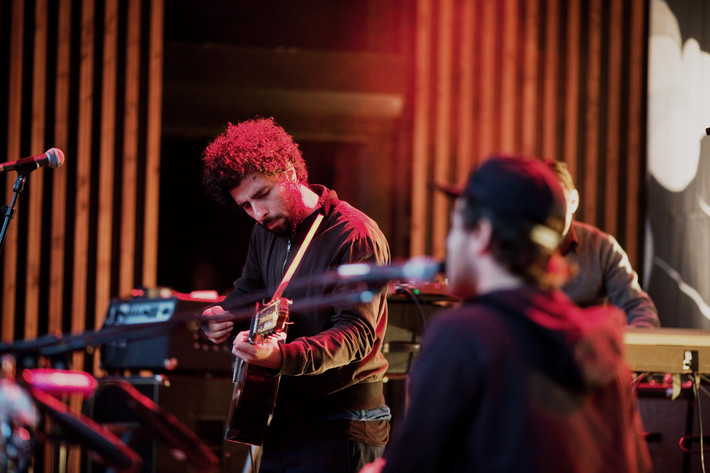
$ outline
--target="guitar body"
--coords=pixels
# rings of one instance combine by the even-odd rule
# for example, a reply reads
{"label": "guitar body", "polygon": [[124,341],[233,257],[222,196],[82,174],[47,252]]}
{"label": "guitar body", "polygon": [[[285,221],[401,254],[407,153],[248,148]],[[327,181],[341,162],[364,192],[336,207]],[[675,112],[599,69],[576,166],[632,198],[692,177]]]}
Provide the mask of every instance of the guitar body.
{"label": "guitar body", "polygon": [[[226,432],[224,438],[229,441],[257,446],[262,444],[265,432],[270,422],[274,409],[280,378],[274,371],[260,366],[247,363],[237,358],[235,363],[233,396],[228,415]],[[282,298],[265,305],[260,310],[257,306],[257,312],[252,322],[249,339],[251,343],[259,343],[269,335],[285,331],[286,324],[288,317],[288,308],[289,300]]]}
{"label": "guitar body", "polygon": [[225,435],[225,440],[252,445],[262,445],[266,428],[269,424],[274,408],[280,380],[280,376],[274,375],[270,370],[254,365],[249,364],[240,360],[236,363],[243,365],[238,369],[237,379],[234,384],[233,397],[229,412],[227,429]]}

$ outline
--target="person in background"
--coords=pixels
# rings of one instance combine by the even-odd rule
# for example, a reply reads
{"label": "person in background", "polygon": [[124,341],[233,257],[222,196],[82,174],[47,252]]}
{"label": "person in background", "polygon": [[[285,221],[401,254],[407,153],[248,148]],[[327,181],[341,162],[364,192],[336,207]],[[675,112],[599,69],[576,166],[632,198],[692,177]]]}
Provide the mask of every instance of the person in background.
{"label": "person in background", "polygon": [[624,310],[628,326],[654,328],[661,326],[655,304],[647,293],[640,287],[638,275],[632,267],[626,253],[614,237],[589,224],[576,221],[574,215],[579,205],[579,194],[565,163],[553,160],[544,160],[555,173],[564,191],[567,203],[564,236],[560,249],[573,273],[561,289],[577,304],[583,307],[608,302]]}
{"label": "person in background", "polygon": [[451,293],[463,300],[457,308],[438,314],[424,333],[421,352],[410,374],[408,385],[408,406],[383,457],[366,466],[361,473],[472,472],[511,473],[624,473],[647,472],[652,468],[632,385],[632,375],[623,361],[623,311],[611,305],[580,308],[555,287],[548,268],[559,247],[565,224],[565,197],[552,171],[538,160],[512,156],[492,156],[471,173],[453,208],[446,244],[446,273]]}
{"label": "person in background", "polygon": [[[355,304],[335,303],[305,312],[291,313],[286,340],[271,336],[254,345],[248,341],[248,331],[237,332],[232,348],[233,354],[251,365],[264,367],[281,376],[274,412],[263,442],[259,472],[334,473],[356,472],[364,464],[380,456],[389,437],[390,412],[385,403],[382,384],[387,362],[381,350],[387,321],[386,286],[372,295],[372,301]],[[334,191],[308,182],[308,175],[301,151],[290,135],[271,118],[250,120],[230,126],[207,146],[203,154],[203,180],[208,191],[217,201],[239,207],[257,222],[252,231],[246,262],[232,290],[220,304],[206,309],[203,316],[215,318],[202,328],[211,341],[218,344],[228,341],[236,330],[233,321],[223,321],[225,311],[237,310],[245,294],[275,293],[314,221],[323,218],[282,296],[294,302],[328,297],[339,290],[338,285],[298,284],[341,265],[353,263],[388,264],[391,258],[387,240],[373,220],[338,197]]]}

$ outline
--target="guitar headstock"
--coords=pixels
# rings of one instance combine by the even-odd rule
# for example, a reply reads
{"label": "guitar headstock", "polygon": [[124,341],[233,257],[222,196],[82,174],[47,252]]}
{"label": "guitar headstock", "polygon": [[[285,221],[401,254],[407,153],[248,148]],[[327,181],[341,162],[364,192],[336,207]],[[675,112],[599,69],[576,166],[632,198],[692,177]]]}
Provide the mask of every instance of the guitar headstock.
{"label": "guitar headstock", "polygon": [[293,301],[282,297],[263,305],[257,302],[256,312],[250,329],[249,340],[252,343],[258,343],[273,333],[284,332],[288,318],[288,307]]}

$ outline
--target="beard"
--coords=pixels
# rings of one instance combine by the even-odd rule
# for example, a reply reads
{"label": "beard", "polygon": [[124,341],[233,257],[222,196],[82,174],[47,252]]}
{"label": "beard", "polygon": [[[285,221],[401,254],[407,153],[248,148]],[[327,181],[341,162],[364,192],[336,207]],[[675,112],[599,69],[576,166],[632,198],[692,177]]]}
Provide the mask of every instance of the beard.
{"label": "beard", "polygon": [[277,236],[289,237],[294,234],[298,226],[310,213],[303,201],[299,183],[283,182],[281,192],[283,198],[284,210],[282,214],[268,219],[261,224],[266,228]]}
{"label": "beard", "polygon": [[262,223],[265,228],[277,236],[282,237],[289,237],[294,233],[300,221],[296,221],[291,217],[284,216],[268,220]]}

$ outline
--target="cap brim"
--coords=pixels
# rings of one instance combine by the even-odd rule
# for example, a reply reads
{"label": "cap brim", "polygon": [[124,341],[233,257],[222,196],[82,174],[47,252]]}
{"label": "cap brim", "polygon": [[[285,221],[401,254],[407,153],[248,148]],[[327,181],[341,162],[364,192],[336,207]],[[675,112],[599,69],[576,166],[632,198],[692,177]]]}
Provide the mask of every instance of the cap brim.
{"label": "cap brim", "polygon": [[459,197],[462,194],[463,190],[461,187],[451,184],[442,184],[431,181],[428,184],[429,189],[439,191],[443,193],[448,197],[455,198]]}

